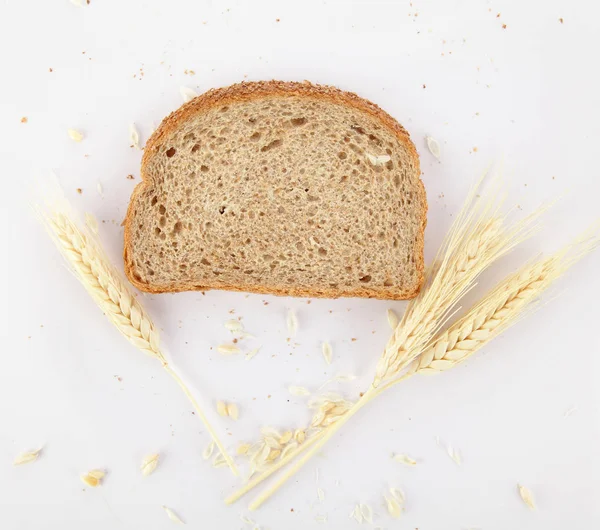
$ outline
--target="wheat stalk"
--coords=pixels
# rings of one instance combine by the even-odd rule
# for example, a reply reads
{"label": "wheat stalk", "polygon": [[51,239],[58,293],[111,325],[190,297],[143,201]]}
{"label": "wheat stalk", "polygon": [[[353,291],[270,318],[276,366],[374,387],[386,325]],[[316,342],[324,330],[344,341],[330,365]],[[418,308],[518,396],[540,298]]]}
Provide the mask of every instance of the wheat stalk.
{"label": "wheat stalk", "polygon": [[56,245],[74,273],[107,317],[116,327],[134,346],[158,360],[166,371],[177,382],[193,405],[198,415],[234,474],[238,475],[238,470],[219,439],[217,434],[182,379],[170,366],[159,346],[159,337],[153,322],[133,295],[103,252],[99,243],[86,229],[80,229],[67,213],[67,207],[41,214],[42,219]]}

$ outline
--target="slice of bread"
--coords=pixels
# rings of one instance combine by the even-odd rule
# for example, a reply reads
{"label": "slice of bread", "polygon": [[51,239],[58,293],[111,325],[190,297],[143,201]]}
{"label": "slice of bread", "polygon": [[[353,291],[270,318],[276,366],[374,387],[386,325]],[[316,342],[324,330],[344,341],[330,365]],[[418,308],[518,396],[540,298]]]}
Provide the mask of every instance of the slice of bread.
{"label": "slice of bread", "polygon": [[240,84],[210,91],[188,102],[165,119],[146,145],[141,171],[143,181],[133,191],[125,223],[124,267],[130,281],[143,291],[154,292],[219,289],[298,296],[331,297],[345,296],[402,299],[414,297],[423,283],[423,243],[427,206],[416,150],[403,126],[375,105],[349,92],[308,83],[270,81]]}

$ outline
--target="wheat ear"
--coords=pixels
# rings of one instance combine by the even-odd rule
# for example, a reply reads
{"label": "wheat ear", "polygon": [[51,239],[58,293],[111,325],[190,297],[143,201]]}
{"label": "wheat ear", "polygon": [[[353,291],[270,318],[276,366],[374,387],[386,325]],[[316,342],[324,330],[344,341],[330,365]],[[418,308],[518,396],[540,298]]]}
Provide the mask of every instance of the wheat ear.
{"label": "wheat ear", "polygon": [[522,318],[546,289],[572,266],[595,248],[598,242],[597,237],[585,235],[574,243],[550,256],[524,266],[521,270],[509,276],[488,294],[462,318],[436,337],[432,344],[416,358],[407,370],[407,374],[416,373],[428,375],[436,374],[449,369],[468,358],[499,334]]}
{"label": "wheat ear", "polygon": [[373,384],[376,388],[382,381],[397,378],[421,351],[450,316],[455,305],[473,285],[478,276],[496,260],[532,234],[537,228],[535,221],[544,209],[540,209],[532,215],[510,227],[505,227],[505,218],[498,213],[502,202],[498,198],[498,188],[494,187],[483,197],[477,196],[478,186],[475,186],[457,217],[442,245],[434,265],[426,274],[426,283],[420,294],[410,303],[400,323],[396,328],[387,344],[377,365]]}
{"label": "wheat ear", "polygon": [[95,239],[88,230],[79,228],[65,211],[54,211],[49,213],[42,213],[41,217],[55,243],[77,277],[108,318],[117,328],[134,346],[158,360],[166,371],[177,382],[193,405],[198,415],[234,474],[238,475],[237,467],[219,439],[217,434],[191,393],[178,374],[171,368],[159,346],[159,336],[152,321],[126,286],[120,275],[110,262]]}

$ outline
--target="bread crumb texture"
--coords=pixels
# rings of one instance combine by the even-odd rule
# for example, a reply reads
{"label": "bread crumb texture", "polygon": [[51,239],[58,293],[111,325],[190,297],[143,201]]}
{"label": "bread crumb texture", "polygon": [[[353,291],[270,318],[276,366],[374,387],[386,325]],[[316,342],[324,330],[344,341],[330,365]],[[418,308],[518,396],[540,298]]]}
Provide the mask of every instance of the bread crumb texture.
{"label": "bread crumb texture", "polygon": [[[372,103],[332,87],[275,81],[241,84],[210,91],[187,103],[167,118],[148,141],[140,172],[143,180],[134,190],[127,215],[125,237],[125,266],[129,279],[142,290],[153,292],[220,289],[279,294],[334,297],[353,296],[400,299],[415,296],[423,280],[423,242],[427,205],[416,151],[405,130],[396,121]],[[385,157],[386,163],[373,165],[369,156]]]}

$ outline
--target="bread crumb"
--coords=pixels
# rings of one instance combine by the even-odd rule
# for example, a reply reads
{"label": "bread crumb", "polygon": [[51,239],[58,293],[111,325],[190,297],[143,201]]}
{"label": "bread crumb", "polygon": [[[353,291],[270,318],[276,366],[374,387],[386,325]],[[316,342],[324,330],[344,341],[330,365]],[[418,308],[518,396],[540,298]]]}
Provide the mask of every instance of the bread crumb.
{"label": "bread crumb", "polygon": [[48,72],[51,73],[53,72],[53,68],[48,68]]}
{"label": "bread crumb", "polygon": [[473,152],[477,152],[478,151],[478,147],[474,146],[476,147],[473,147]]}
{"label": "bread crumb", "polygon": [[76,188],[76,192],[79,194],[82,194],[82,190],[83,192],[82,188]]}
{"label": "bread crumb", "polygon": [[351,342],[356,342],[357,340],[357,338],[351,338]]}
{"label": "bread crumb", "polygon": [[130,180],[134,180],[135,177],[131,174],[129,174],[125,177]]}
{"label": "bread crumb", "polygon": [[26,117],[22,117],[20,121],[22,123],[26,123],[28,122],[28,118]]}
{"label": "bread crumb", "polygon": [[276,18],[276,22],[280,22],[280,19],[278,18]]}
{"label": "bread crumb", "polygon": [[426,84],[423,84],[422,87],[424,89],[426,89]]}
{"label": "bread crumb", "polygon": [[502,29],[507,29],[507,25],[505,24],[503,24],[502,27]]}
{"label": "bread crumb", "polygon": [[561,24],[565,23],[564,22],[564,20],[562,17],[558,19]]}

